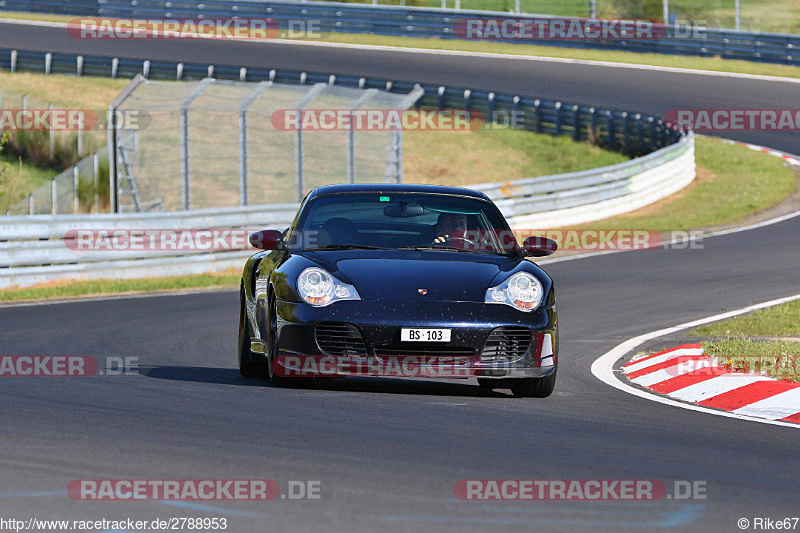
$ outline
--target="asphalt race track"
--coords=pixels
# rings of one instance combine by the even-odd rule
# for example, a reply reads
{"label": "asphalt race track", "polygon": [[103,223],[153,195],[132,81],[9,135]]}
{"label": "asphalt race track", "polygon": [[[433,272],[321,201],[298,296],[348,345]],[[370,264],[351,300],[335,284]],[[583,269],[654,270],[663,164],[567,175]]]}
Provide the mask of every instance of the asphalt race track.
{"label": "asphalt race track", "polygon": [[[139,357],[139,374],[80,378],[5,378],[0,389],[0,517],[81,519],[122,518],[152,519],[179,516],[227,517],[230,532],[496,531],[502,528],[530,531],[642,530],[738,531],[737,519],[798,517],[798,431],[694,412],[636,398],[601,383],[590,373],[591,362],[616,344],[641,333],[800,292],[800,217],[753,230],[705,239],[702,250],[636,251],[554,263],[544,267],[556,280],[561,328],[560,370],[555,394],[546,400],[518,400],[502,391],[486,392],[470,381],[340,380],[311,389],[278,389],[265,382],[243,380],[236,369],[237,292],[132,298],[0,308],[0,352],[4,355],[91,355],[101,361],[109,357]],[[237,43],[80,42],[57,30],[24,28],[0,24],[0,46],[214,63],[331,71],[483,88],[661,113],[678,106],[697,108],[796,108],[800,86],[789,83],[567,64]],[[72,479],[232,479],[319,480],[323,488],[321,500],[254,502],[88,502],[71,500],[64,492]],[[452,486],[460,479],[648,479],[706,481],[707,500],[641,502],[468,502],[455,499]],[[800,152],[798,132],[769,133],[749,132],[739,138],[796,153]]]}

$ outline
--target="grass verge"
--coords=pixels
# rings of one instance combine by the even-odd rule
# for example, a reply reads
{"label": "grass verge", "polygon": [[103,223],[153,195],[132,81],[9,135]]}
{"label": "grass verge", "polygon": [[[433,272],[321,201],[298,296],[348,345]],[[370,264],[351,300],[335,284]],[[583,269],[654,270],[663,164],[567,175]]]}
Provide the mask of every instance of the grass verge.
{"label": "grass verge", "polygon": [[798,187],[797,171],[785,164],[782,159],[709,137],[697,137],[696,143],[697,177],[692,185],[661,201],[633,212],[579,226],[581,228],[606,229],[647,229],[661,231],[686,230],[711,227],[723,224],[739,222],[780,202],[790,196]]}
{"label": "grass verge", "polygon": [[0,302],[9,303],[24,301],[48,300],[87,297],[96,297],[108,295],[121,295],[145,293],[171,292],[192,289],[236,288],[239,284],[241,275],[238,269],[231,269],[224,272],[182,276],[177,276],[137,279],[77,281],[55,282],[32,287],[7,289],[0,291]]}
{"label": "grass verge", "polygon": [[[362,34],[335,33],[312,40],[322,42],[416,48],[425,49],[520,55],[557,58],[603,61],[630,64],[643,64],[657,66],[794,78],[800,78],[800,67],[784,65],[764,64],[746,61],[723,59],[717,56],[711,58],[604,50],[564,48],[560,47],[475,41]],[[67,23],[75,16],[2,11],[0,18]]]}
{"label": "grass verge", "polygon": [[688,332],[687,337],[710,337],[714,339],[702,343],[706,354],[715,356],[724,365],[734,371],[761,373],[780,379],[800,382],[800,322],[800,299],[723,321],[705,325]]}
{"label": "grass verge", "polygon": [[782,336],[792,335],[800,337],[800,299],[773,307],[755,311],[746,315],[702,326],[687,333],[687,336],[712,337]]}

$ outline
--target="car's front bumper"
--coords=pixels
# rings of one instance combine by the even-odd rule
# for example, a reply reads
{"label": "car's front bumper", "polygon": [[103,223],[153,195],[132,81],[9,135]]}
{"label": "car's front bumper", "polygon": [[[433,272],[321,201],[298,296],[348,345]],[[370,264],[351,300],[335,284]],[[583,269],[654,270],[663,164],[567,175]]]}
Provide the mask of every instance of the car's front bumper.
{"label": "car's front bumper", "polygon": [[[374,375],[382,375],[378,369],[383,365],[399,362],[414,377],[477,377],[498,379],[525,377],[545,377],[555,371],[558,348],[556,307],[540,308],[530,312],[522,312],[506,305],[471,302],[430,302],[426,303],[397,301],[340,301],[326,307],[313,307],[307,304],[277,300],[278,327],[276,363],[291,371],[304,358],[330,358],[339,363],[337,375],[353,375],[367,369]],[[531,342],[524,354],[510,361],[490,362],[480,357],[492,330],[502,327],[523,327],[531,329]],[[360,332],[367,353],[357,357],[330,354],[321,348],[314,331],[319,322],[350,324]],[[426,343],[400,342],[400,331],[402,327],[445,328],[451,329],[451,341],[447,343]],[[438,349],[449,350],[454,353],[464,352],[465,357],[448,358],[431,356]],[[387,356],[388,349],[393,356]]]}

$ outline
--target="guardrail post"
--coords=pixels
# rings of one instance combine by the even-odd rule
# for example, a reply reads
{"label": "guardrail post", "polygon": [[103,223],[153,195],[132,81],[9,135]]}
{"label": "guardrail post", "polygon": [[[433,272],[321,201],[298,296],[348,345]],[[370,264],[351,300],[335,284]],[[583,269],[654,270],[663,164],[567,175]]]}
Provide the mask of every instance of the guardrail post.
{"label": "guardrail post", "polygon": [[636,114],[637,130],[637,134],[639,142],[639,149],[641,154],[647,153],[647,145],[645,141],[645,137],[644,124],[640,114]]}
{"label": "guardrail post", "polygon": [[76,143],[77,145],[77,151],[79,158],[82,158],[83,154],[83,139],[82,128],[78,128],[77,135]]}
{"label": "guardrail post", "polygon": [[471,107],[471,91],[467,88],[464,92],[463,96],[464,100],[464,109],[468,111]]}
{"label": "guardrail post", "polygon": [[49,52],[45,54],[45,75],[49,75],[51,73],[52,59],[52,54],[53,53]]}
{"label": "guardrail post", "polygon": [[582,125],[581,120],[580,109],[578,105],[573,105],[573,124],[574,130],[573,135],[573,139],[577,142],[581,140],[581,131]]}
{"label": "guardrail post", "polygon": [[15,74],[17,67],[18,55],[18,51],[16,50],[12,50],[10,56],[10,72]]}
{"label": "guardrail post", "polygon": [[512,113],[511,122],[512,128],[516,129],[518,126],[518,116],[520,108],[520,97],[515,95],[512,101]]}
{"label": "guardrail post", "polygon": [[590,9],[589,18],[596,18],[596,0],[590,0]]}
{"label": "guardrail post", "polygon": [[562,127],[563,123],[562,108],[563,106],[561,102],[556,102],[555,107],[556,112],[555,121],[555,135],[558,136],[562,135]]}
{"label": "guardrail post", "polygon": [[446,90],[445,86],[439,86],[438,90],[439,104],[438,103],[439,110],[441,110],[445,109],[445,105],[446,99],[445,94]]}
{"label": "guardrail post", "polygon": [[622,115],[622,122],[623,150],[630,153],[630,145],[629,122],[629,114],[623,110]]}
{"label": "guardrail post", "polygon": [[28,195],[28,207],[29,215],[33,215],[35,212],[35,206],[33,194]]}
{"label": "guardrail post", "polygon": [[536,120],[534,131],[538,132],[542,132],[543,127],[542,124],[542,117],[541,102],[538,98],[534,102],[534,109]]}
{"label": "guardrail post", "polygon": [[83,55],[78,55],[76,58],[76,75],[81,77],[83,73],[84,57]]}
{"label": "guardrail post", "polygon": [[495,119],[495,110],[496,106],[495,97],[495,92],[490,92],[488,96],[489,118],[489,123],[494,123]]}
{"label": "guardrail post", "polygon": [[613,151],[616,147],[616,131],[615,116],[611,111],[607,111],[607,126],[608,144],[608,148]]}
{"label": "guardrail post", "polygon": [[520,0],[515,0],[515,4],[514,9],[515,13],[518,14],[521,12],[520,7]]}

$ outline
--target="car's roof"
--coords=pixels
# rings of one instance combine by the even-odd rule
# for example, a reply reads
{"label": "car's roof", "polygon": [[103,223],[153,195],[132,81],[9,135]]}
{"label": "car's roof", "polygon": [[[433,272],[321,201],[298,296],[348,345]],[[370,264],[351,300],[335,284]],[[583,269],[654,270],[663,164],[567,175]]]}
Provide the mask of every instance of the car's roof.
{"label": "car's roof", "polygon": [[359,184],[338,184],[322,186],[312,190],[308,197],[310,199],[313,197],[325,194],[360,193],[368,192],[379,193],[395,193],[399,192],[408,193],[429,193],[465,196],[488,200],[488,196],[481,192],[466,188],[434,185],[408,184],[372,183],[361,183]]}

